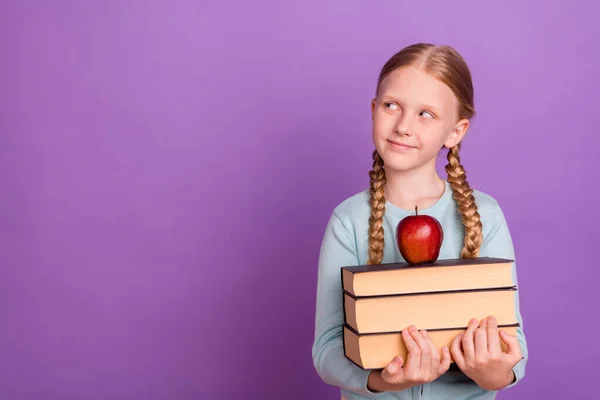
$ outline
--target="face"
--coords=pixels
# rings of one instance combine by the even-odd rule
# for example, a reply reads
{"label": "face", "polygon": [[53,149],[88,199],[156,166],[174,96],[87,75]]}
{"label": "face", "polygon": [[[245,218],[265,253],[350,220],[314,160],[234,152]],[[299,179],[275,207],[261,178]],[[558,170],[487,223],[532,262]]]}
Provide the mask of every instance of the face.
{"label": "face", "polygon": [[412,67],[407,67],[395,70],[385,78],[381,86],[379,95],[372,102],[373,140],[376,148],[383,159],[387,170],[391,169],[404,171],[418,168],[428,165],[435,169],[435,160],[442,146],[452,147],[459,143],[468,129],[469,122],[465,119],[459,121],[458,116],[459,103],[450,88],[425,72]]}

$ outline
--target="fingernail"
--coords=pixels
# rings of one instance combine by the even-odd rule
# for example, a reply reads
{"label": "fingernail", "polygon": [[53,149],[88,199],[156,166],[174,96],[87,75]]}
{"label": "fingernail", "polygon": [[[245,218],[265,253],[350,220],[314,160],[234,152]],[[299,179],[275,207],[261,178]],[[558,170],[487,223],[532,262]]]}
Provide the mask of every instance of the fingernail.
{"label": "fingernail", "polygon": [[411,332],[415,333],[417,330],[415,326],[410,326],[410,328],[409,328]]}
{"label": "fingernail", "polygon": [[421,331],[423,337],[424,336],[426,338],[428,336],[426,331],[424,330]]}
{"label": "fingernail", "polygon": [[394,359],[394,362],[388,365],[387,370],[390,374],[395,374],[397,371],[397,367]]}

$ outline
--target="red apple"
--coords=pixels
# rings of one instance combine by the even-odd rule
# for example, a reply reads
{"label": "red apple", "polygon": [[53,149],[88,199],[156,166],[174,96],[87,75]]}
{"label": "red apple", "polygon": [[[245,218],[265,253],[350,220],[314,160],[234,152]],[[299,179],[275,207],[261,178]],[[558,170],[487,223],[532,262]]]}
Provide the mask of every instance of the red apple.
{"label": "red apple", "polygon": [[417,207],[415,207],[415,215],[408,216],[404,218],[398,223],[396,231],[397,243],[400,253],[406,261],[411,264],[434,263],[438,258],[443,239],[443,230],[441,225],[437,219],[431,216],[425,215],[419,215]]}

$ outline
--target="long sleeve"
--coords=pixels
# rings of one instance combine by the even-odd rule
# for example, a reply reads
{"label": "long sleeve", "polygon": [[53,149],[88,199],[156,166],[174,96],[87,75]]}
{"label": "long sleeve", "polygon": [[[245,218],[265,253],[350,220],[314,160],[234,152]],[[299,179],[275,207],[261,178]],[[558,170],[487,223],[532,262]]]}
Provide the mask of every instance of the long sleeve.
{"label": "long sleeve", "polygon": [[331,385],[364,394],[375,395],[380,393],[368,390],[367,383],[370,370],[364,370],[354,364],[344,356],[342,333],[342,326],[344,322],[342,289],[341,282],[341,266],[356,265],[358,261],[355,241],[338,216],[334,213],[327,224],[319,256],[318,277],[316,301],[315,335],[312,351],[313,363],[319,375],[323,381]]}
{"label": "long sleeve", "polygon": [[[480,256],[485,257],[483,256],[506,258],[514,260],[513,264],[512,273],[513,283],[518,286],[516,262],[514,248],[509,229],[503,212],[498,204],[490,219],[488,229],[484,228],[484,239],[481,247]],[[519,291],[515,291],[515,308],[517,320],[520,326],[517,329],[517,336],[521,349],[523,358],[513,369],[515,376],[515,381],[506,387],[511,387],[517,384],[525,375],[526,365],[528,358],[528,348],[524,330],[522,314],[520,310]]]}

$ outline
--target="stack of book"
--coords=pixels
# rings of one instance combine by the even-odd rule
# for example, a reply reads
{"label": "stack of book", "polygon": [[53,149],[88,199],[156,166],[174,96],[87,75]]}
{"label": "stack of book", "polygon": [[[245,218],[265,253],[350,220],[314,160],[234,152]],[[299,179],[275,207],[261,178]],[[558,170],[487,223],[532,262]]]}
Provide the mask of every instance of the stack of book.
{"label": "stack of book", "polygon": [[[491,315],[497,318],[498,327],[515,336],[518,325],[515,309],[515,292],[517,288],[512,279],[512,260],[487,257],[480,258],[439,260],[433,263],[413,265],[406,263],[398,263],[341,267],[344,314],[343,339],[345,356],[362,369],[384,368],[397,354],[406,361],[407,350],[401,335],[402,330],[414,325],[418,330],[425,329],[439,351],[444,345],[450,347],[452,340],[467,328],[468,322],[473,318],[480,320]],[[507,346],[500,340],[505,352]]]}

